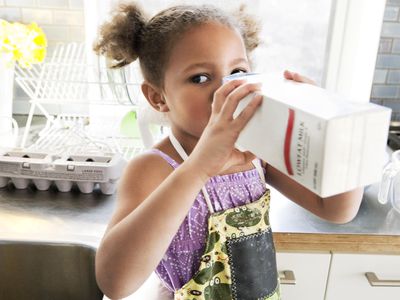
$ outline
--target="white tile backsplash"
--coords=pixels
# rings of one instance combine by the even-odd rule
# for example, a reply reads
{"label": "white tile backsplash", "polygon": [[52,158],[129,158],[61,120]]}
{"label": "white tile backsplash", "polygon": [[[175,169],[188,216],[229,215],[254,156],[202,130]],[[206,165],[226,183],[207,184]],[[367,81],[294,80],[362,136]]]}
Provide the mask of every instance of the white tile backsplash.
{"label": "white tile backsplash", "polygon": [[8,6],[23,7],[35,7],[36,5],[36,0],[6,0],[1,2],[5,2],[4,4]]}
{"label": "white tile backsplash", "polygon": [[66,26],[57,26],[51,25],[49,26],[42,26],[42,28],[44,31],[46,35],[48,40],[55,41],[65,41],[66,38],[69,34],[69,28]]}
{"label": "white tile backsplash", "polygon": [[19,21],[21,20],[21,12],[20,8],[1,7],[0,8],[0,18],[10,22]]}
{"label": "white tile backsplash", "polygon": [[83,4],[83,0],[69,0],[70,8],[73,9],[83,9],[84,5]]}
{"label": "white tile backsplash", "polygon": [[41,7],[58,8],[68,8],[69,6],[69,1],[67,0],[37,0],[38,2],[38,6]]}
{"label": "white tile backsplash", "polygon": [[74,41],[79,41],[83,42],[85,39],[85,33],[82,27],[69,26],[69,40]]}
{"label": "white tile backsplash", "polygon": [[65,26],[55,25],[47,25],[42,27],[46,35],[49,42],[84,42],[85,36],[83,28],[80,26],[71,26],[63,25]]}
{"label": "white tile backsplash", "polygon": [[44,24],[51,24],[53,19],[52,16],[52,11],[48,9],[33,9],[23,8],[22,11],[22,18],[23,22],[35,22],[39,24],[39,25]]}
{"label": "white tile backsplash", "polygon": [[56,10],[52,13],[54,13],[54,24],[65,25],[83,25],[84,23],[84,17],[83,12],[79,11],[58,11]]}

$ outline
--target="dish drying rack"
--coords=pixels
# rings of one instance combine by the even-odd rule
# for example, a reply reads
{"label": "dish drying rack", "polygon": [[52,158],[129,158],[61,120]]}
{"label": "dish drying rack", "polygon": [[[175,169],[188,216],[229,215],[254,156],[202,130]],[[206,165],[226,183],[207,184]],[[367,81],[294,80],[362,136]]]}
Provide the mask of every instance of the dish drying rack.
{"label": "dish drying rack", "polygon": [[119,122],[112,119],[108,120],[104,120],[104,124],[93,125],[96,129],[96,131],[90,128],[90,118],[86,116],[59,114],[46,123],[45,127],[37,134],[35,142],[25,149],[34,150],[41,150],[46,149],[58,154],[67,153],[79,154],[104,153],[118,153],[127,160],[144,151],[144,147],[139,139],[133,139],[128,137],[109,135],[105,135],[101,136],[101,132],[118,132]]}
{"label": "dish drying rack", "polygon": [[[115,192],[117,182],[127,161],[153,144],[153,139],[161,139],[163,127],[160,126],[158,131],[150,130],[150,122],[163,125],[154,114],[142,98],[141,87],[142,78],[137,64],[132,64],[127,67],[115,70],[107,69],[105,59],[92,59],[96,63],[88,63],[91,57],[86,58],[85,44],[70,43],[57,45],[51,57],[41,64],[33,65],[31,69],[24,69],[16,65],[15,72],[16,83],[30,96],[30,109],[20,147],[11,149],[0,149],[0,189],[12,181],[16,188],[26,188],[32,181],[39,190],[46,190],[53,182],[60,192],[67,192],[71,190],[72,185],[76,185],[82,193],[91,193],[96,185],[103,194],[111,194]],[[32,120],[37,107],[46,118],[45,127],[35,134],[32,131]],[[67,103],[69,108],[75,108],[76,113],[49,113],[49,104],[65,109]],[[124,133],[121,127],[124,119]],[[135,119],[131,118],[133,111]],[[28,144],[28,137],[32,140]]]}
{"label": "dish drying rack", "polygon": [[[139,136],[133,138],[125,136],[119,132],[119,127],[122,116],[104,116],[98,113],[99,108],[108,111],[118,108],[122,111],[132,110],[136,112],[137,119],[142,125],[142,129],[149,125],[146,120],[140,118],[143,102],[140,85],[142,80],[137,63],[128,67],[115,70],[107,68],[105,60],[98,60],[93,64],[87,63],[85,45],[79,43],[57,44],[50,59],[41,64],[33,65],[31,69],[24,69],[16,65],[16,81],[30,98],[30,109],[21,143],[21,148],[31,150],[44,150],[61,154],[66,153],[73,154],[90,153],[120,153],[126,160],[141,152],[149,145],[143,145],[142,140],[152,140],[152,137],[144,136],[149,134],[150,130],[142,130]],[[47,119],[47,123],[44,129],[37,135],[37,140],[27,146],[28,136],[31,130],[32,119],[37,107]],[[87,113],[51,115],[46,108],[46,104],[64,105],[81,107]]]}

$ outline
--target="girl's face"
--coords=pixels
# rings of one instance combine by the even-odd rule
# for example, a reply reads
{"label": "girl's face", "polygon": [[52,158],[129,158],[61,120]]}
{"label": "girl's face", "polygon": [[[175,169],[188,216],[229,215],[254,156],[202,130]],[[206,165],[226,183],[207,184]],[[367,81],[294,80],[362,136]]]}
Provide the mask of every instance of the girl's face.
{"label": "girl's face", "polygon": [[221,86],[223,77],[238,72],[248,72],[250,68],[244,43],[239,32],[219,23],[207,23],[192,28],[183,34],[182,38],[172,48],[165,74],[163,96],[168,108],[168,114],[173,132],[187,143],[189,140],[196,141],[200,136],[208,122],[211,112],[211,107],[214,92]]}

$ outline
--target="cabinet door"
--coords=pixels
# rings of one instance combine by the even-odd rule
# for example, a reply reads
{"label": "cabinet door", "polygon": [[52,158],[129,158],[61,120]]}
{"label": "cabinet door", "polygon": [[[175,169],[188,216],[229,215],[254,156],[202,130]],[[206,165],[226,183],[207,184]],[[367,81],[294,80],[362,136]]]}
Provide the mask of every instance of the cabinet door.
{"label": "cabinet door", "polygon": [[[277,264],[281,279],[281,288],[282,300],[306,299],[309,300],[323,300],[325,292],[331,256],[331,253],[304,253],[282,252],[277,252]],[[288,274],[293,273],[295,280],[294,284],[287,283],[285,284],[283,279],[284,271]]]}
{"label": "cabinet door", "polygon": [[[350,300],[356,299],[371,300],[381,299],[390,300],[396,300],[400,299],[400,256],[392,255],[356,254],[338,254],[334,253],[332,256],[332,261],[327,291],[326,300],[335,300],[333,299]],[[365,274],[367,271],[375,274],[377,278],[375,278],[377,286],[371,286]]]}

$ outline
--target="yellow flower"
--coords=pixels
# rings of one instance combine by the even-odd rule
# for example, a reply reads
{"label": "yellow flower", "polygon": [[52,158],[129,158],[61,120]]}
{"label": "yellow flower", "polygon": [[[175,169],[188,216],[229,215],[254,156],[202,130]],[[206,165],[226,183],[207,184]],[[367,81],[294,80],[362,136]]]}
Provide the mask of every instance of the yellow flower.
{"label": "yellow flower", "polygon": [[32,64],[38,63],[43,61],[46,55],[47,41],[46,37],[42,29],[34,22],[27,25],[17,22],[11,23],[0,19],[0,57],[4,64],[9,64],[16,61],[23,67],[30,68]]}

